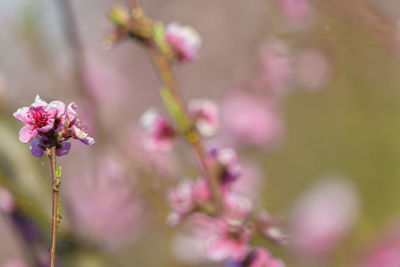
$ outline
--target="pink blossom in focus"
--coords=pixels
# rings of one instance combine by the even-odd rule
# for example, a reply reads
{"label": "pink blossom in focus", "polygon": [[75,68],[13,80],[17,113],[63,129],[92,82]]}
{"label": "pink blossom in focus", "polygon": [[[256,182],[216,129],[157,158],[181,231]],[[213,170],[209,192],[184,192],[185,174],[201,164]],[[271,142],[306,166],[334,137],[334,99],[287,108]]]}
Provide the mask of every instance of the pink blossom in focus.
{"label": "pink blossom in focus", "polygon": [[218,107],[214,102],[207,99],[194,99],[189,102],[189,112],[191,116],[194,120],[195,125],[200,134],[207,137],[210,136],[215,135],[220,125],[219,115],[219,111]]}
{"label": "pink blossom in focus", "polygon": [[303,22],[307,20],[310,16],[311,14],[311,9],[310,5],[309,0],[279,0],[279,1],[286,16],[293,22]]}
{"label": "pink blossom in focus", "polygon": [[291,54],[289,49],[283,41],[272,39],[264,45],[260,50],[260,55],[261,65],[260,76],[257,82],[257,86],[265,88],[269,90],[273,95],[282,96],[288,91],[288,87],[293,75],[293,66]]}
{"label": "pink blossom in focus", "polygon": [[161,114],[160,112],[153,108],[148,110],[141,116],[140,121],[142,126],[147,133],[147,136],[144,145],[145,149],[152,151],[153,150],[169,151],[172,147],[173,141],[175,137],[175,132],[172,126],[166,117]]}
{"label": "pink blossom in focus", "polygon": [[326,56],[319,51],[314,49],[308,49],[301,52],[297,59],[297,77],[301,85],[307,90],[313,91],[321,89],[330,79],[332,75],[332,69],[330,65]]}
{"label": "pink blossom in focus", "polygon": [[216,224],[217,229],[214,237],[210,238],[209,244],[206,251],[208,258],[213,261],[222,261],[226,260],[239,261],[243,260],[250,251],[250,247],[248,243],[250,239],[250,232],[246,229],[244,224],[239,220],[227,218],[220,218],[222,219],[217,219]]}
{"label": "pink blossom in focus", "polygon": [[291,218],[292,224],[290,233],[292,248],[297,255],[306,258],[318,258],[323,257],[333,250],[346,235],[354,224],[358,211],[358,200],[357,195],[352,185],[345,181],[335,178],[320,181],[316,184],[300,198],[295,207]]}
{"label": "pink blossom in focus", "polygon": [[254,95],[249,95],[242,93],[236,93],[226,98],[223,103],[222,112],[225,134],[234,136],[238,141],[253,145],[270,145],[276,143],[282,135],[283,129],[283,124],[276,106],[265,98]]}
{"label": "pink blossom in focus", "polygon": [[9,260],[2,264],[1,267],[27,267],[29,266],[24,260],[20,259],[13,259]]}
{"label": "pink blossom in focus", "polygon": [[7,189],[3,187],[0,187],[0,212],[10,213],[14,211],[16,205],[15,203],[15,199],[12,193]]}
{"label": "pink blossom in focus", "polygon": [[40,133],[46,133],[53,129],[54,126],[57,127],[62,124],[60,120],[56,121],[59,116],[64,114],[65,109],[65,105],[60,101],[54,101],[49,104],[41,99],[39,95],[36,95],[35,101],[30,107],[26,107],[20,108],[12,115],[26,125],[20,130],[19,134],[19,138],[21,142],[26,143],[33,141]]}
{"label": "pink blossom in focus", "polygon": [[166,27],[166,39],[167,43],[171,46],[172,50],[178,55],[179,60],[185,61],[189,61],[193,60],[196,56],[198,50],[202,44],[202,40],[198,33],[192,28],[187,26],[182,26],[178,23],[175,22],[170,24]]}

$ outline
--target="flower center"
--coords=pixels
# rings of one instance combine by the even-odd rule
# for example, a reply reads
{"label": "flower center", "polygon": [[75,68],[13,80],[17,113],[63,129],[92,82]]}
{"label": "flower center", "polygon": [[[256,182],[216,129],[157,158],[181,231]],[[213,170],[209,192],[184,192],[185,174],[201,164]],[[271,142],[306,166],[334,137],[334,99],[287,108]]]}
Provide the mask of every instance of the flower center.
{"label": "flower center", "polygon": [[47,125],[48,120],[48,116],[46,112],[43,107],[38,107],[34,108],[30,108],[29,114],[31,118],[31,124],[38,128],[41,128]]}

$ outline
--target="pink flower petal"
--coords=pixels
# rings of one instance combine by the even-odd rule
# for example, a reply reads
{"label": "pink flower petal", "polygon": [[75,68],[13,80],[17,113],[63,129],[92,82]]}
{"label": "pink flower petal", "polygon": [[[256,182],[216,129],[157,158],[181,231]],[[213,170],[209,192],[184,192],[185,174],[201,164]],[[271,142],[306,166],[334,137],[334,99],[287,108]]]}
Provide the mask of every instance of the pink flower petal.
{"label": "pink flower petal", "polygon": [[26,143],[30,142],[37,136],[38,132],[38,130],[31,127],[32,126],[27,125],[20,129],[19,134],[19,139],[22,143]]}

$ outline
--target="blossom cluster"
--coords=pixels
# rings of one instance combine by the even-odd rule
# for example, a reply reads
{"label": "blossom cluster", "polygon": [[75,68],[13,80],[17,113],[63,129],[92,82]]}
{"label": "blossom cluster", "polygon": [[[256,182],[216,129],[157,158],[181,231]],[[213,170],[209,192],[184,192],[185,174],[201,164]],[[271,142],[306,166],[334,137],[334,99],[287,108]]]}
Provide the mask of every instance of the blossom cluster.
{"label": "blossom cluster", "polygon": [[67,141],[71,138],[77,139],[87,145],[95,145],[94,139],[88,135],[87,129],[86,125],[82,123],[77,112],[77,105],[71,102],[67,107],[62,101],[53,101],[48,103],[42,99],[37,95],[34,103],[27,107],[20,108],[12,115],[26,125],[19,130],[19,138],[22,143],[30,143],[30,150],[33,156],[38,157],[43,156],[47,149],[55,146],[57,156],[67,155],[71,147],[71,143]]}
{"label": "blossom cluster", "polygon": [[[143,128],[147,133],[145,143],[144,141],[145,148],[152,151],[156,150],[167,151],[172,148],[174,140],[178,133],[171,121],[160,111],[155,108],[150,108],[141,116],[140,123]],[[196,130],[202,135],[208,137],[216,133],[220,125],[219,115],[219,111],[216,103],[211,100],[205,99],[196,99],[189,102],[189,115]]]}
{"label": "blossom cluster", "polygon": [[[169,224],[176,225],[187,219],[196,218],[199,214],[206,216],[213,226],[203,237],[206,254],[209,259],[215,261],[225,261],[234,266],[266,266],[279,267],[284,266],[282,261],[271,256],[266,249],[259,247],[251,247],[250,242],[253,237],[260,235],[271,241],[282,244],[286,238],[276,226],[274,218],[265,212],[255,210],[252,201],[248,198],[234,192],[233,188],[240,179],[243,173],[239,158],[234,149],[230,148],[211,148],[204,159],[208,168],[214,170],[217,177],[222,198],[222,213],[218,216],[214,216],[215,208],[211,191],[208,182],[203,176],[194,181],[187,178],[181,181],[177,186],[168,193],[168,199],[172,210],[168,217]],[[144,147],[152,151],[156,150],[161,151],[171,149],[178,132],[168,118],[159,111],[153,108],[145,112],[141,118],[141,123],[146,132]],[[202,99],[200,100],[192,100],[189,104],[189,116],[194,128],[200,135],[207,136],[216,132],[220,125],[218,106],[211,100]]]}

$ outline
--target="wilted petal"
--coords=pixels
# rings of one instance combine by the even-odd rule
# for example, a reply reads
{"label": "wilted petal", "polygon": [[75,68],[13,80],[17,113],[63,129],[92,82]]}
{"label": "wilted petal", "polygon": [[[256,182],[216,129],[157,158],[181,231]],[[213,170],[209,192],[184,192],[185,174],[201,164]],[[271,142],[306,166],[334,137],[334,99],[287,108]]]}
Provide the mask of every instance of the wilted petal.
{"label": "wilted petal", "polygon": [[71,148],[71,143],[67,142],[63,142],[62,144],[61,142],[61,147],[59,148],[57,148],[56,153],[57,156],[62,156],[68,154]]}
{"label": "wilted petal", "polygon": [[26,143],[30,142],[36,137],[38,133],[37,129],[35,129],[32,127],[28,125],[20,129],[19,134],[19,139],[22,143]]}
{"label": "wilted petal", "polygon": [[74,120],[77,116],[76,108],[77,110],[78,106],[73,102],[68,105],[66,113],[66,117],[70,122]]}
{"label": "wilted petal", "polygon": [[36,157],[42,157],[44,154],[45,149],[41,146],[40,145],[40,138],[36,138],[31,142],[30,147],[31,154]]}

